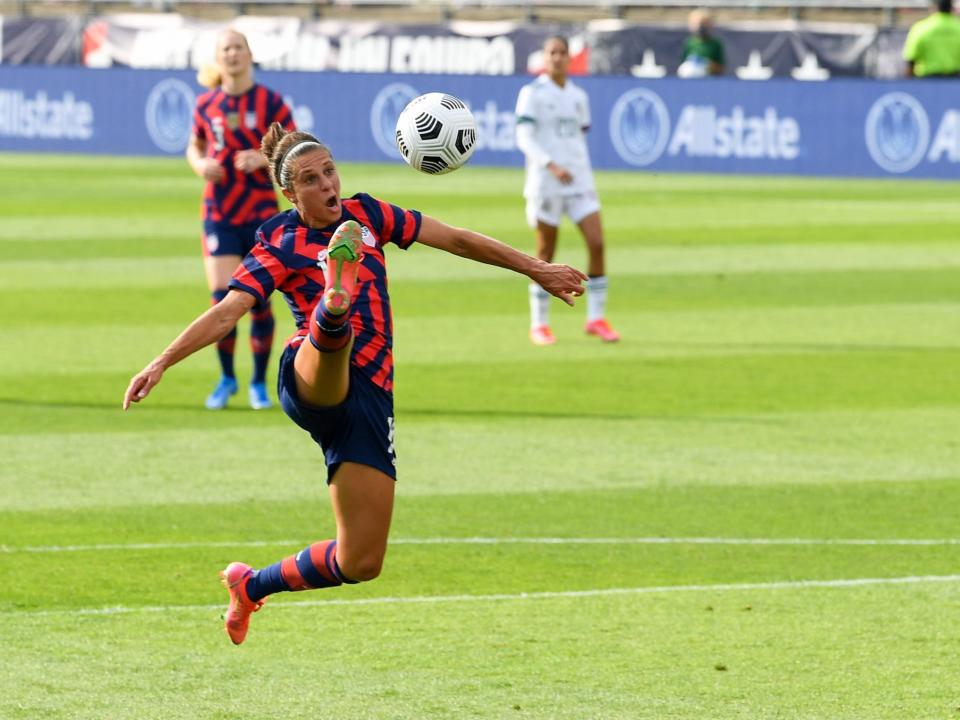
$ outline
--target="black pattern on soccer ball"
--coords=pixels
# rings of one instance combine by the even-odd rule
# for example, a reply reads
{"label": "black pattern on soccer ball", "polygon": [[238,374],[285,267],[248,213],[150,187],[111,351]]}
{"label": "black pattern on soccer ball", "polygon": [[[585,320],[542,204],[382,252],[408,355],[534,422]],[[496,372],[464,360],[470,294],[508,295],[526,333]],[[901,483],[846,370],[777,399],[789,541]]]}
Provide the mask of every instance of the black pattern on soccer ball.
{"label": "black pattern on soccer ball", "polygon": [[422,113],[416,117],[415,124],[419,135],[422,141],[434,140],[440,135],[443,125],[437,118],[426,113]]}
{"label": "black pattern on soccer ball", "polygon": [[474,144],[476,137],[475,129],[470,128],[458,130],[455,146],[461,155],[466,153]]}
{"label": "black pattern on soccer ball", "polygon": [[404,141],[402,136],[402,132],[398,129],[396,132],[396,139],[398,147],[401,153],[404,158],[409,158],[409,149]]}
{"label": "black pattern on soccer ball", "polygon": [[455,97],[450,95],[444,95],[440,102],[440,105],[450,110],[457,109],[461,109],[466,107],[462,101]]}
{"label": "black pattern on soccer ball", "polygon": [[438,156],[424,156],[420,163],[420,168],[423,172],[431,174],[438,174],[447,169],[448,165],[447,161]]}

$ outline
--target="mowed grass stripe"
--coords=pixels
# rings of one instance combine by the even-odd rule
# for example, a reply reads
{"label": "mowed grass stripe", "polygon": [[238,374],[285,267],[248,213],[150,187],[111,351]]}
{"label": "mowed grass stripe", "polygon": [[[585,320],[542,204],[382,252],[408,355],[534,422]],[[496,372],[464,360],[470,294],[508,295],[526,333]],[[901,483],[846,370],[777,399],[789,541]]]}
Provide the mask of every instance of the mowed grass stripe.
{"label": "mowed grass stripe", "polygon": [[[407,475],[398,487],[394,537],[445,537],[481,534],[499,537],[598,537],[599,531],[617,537],[728,537],[740,528],[742,537],[831,538],[849,539],[872,538],[902,539],[955,537],[956,523],[951,500],[956,492],[956,478],[881,482],[824,482],[787,485],[774,483],[746,485],[657,483],[643,488],[603,489],[587,485],[573,490],[545,492],[538,487],[515,487],[511,493],[480,489],[473,493],[417,494],[411,491],[423,477]],[[197,542],[235,543],[238,530],[223,518],[244,517],[244,537],[290,541],[290,552],[303,548],[304,538],[325,537],[334,530],[330,503],[320,481],[304,497],[288,500],[233,501],[128,505],[119,510],[106,505],[2,512],[0,542],[6,545],[88,545],[103,542],[138,544]],[[269,561],[276,551],[262,554]],[[277,482],[274,476],[260,483]]]}
{"label": "mowed grass stripe", "polygon": [[[589,538],[567,537],[499,537],[428,538],[390,537],[390,546],[413,545],[603,545],[726,545],[783,546],[862,546],[923,547],[960,545],[960,538],[921,539],[845,538],[772,538],[698,537],[601,537]],[[106,544],[88,545],[12,546],[0,545],[0,553],[7,554],[88,553],[154,550],[160,551],[193,549],[226,548],[238,549],[308,545],[311,541],[305,538],[295,540],[245,540],[210,542]]]}
{"label": "mowed grass stripe", "polygon": [[[206,613],[94,616],[57,615],[26,622],[5,647],[20,661],[7,667],[12,692],[0,697],[0,712],[12,718],[101,719],[119,706],[145,720],[230,717],[243,714],[253,703],[279,707],[296,696],[300,704],[346,720],[530,716],[564,720],[602,717],[628,719],[774,717],[792,720],[822,716],[846,720],[945,716],[953,710],[952,685],[910,668],[948,666],[952,628],[949,613],[924,613],[924,608],[952,603],[954,585],[934,584],[864,587],[852,592],[830,590],[795,592],[730,591],[705,598],[699,593],[554,599],[530,603],[359,605],[259,613],[245,647],[233,648],[220,629],[220,609]],[[296,668],[298,672],[265,674],[264,667]],[[304,683],[302,677],[324,676],[324,683]],[[878,625],[898,632],[877,633]]]}
{"label": "mowed grass stripe", "polygon": [[[530,601],[579,598],[589,599],[599,597],[673,593],[678,592],[710,593],[727,592],[859,588],[881,585],[906,585],[936,583],[960,583],[960,575],[921,575],[913,576],[872,578],[868,577],[822,580],[817,579],[778,581],[755,583],[727,583],[574,590],[492,594],[488,595],[448,595],[401,597],[382,597],[351,599],[337,598],[322,600],[280,600],[271,603],[270,608],[313,608],[344,605],[374,605]],[[63,610],[28,610],[0,611],[0,617],[46,617],[65,614],[81,616],[144,613],[215,611],[223,608],[223,603],[211,605],[115,606],[100,608],[74,608]]]}
{"label": "mowed grass stripe", "polygon": [[[646,359],[688,359],[736,356],[762,363],[764,356],[862,354],[930,351],[934,353],[960,352],[960,303],[946,303],[706,310],[645,311],[624,314],[617,324],[625,339],[616,346],[606,346],[583,333],[583,313],[557,305],[553,312],[555,331],[561,344],[550,348],[533,347],[526,338],[528,319],[519,307],[511,314],[472,315],[468,321],[456,313],[430,316],[404,315],[395,321],[395,353],[402,373],[409,366],[447,363],[468,366],[548,361],[552,364],[601,361],[613,356],[627,364]],[[10,354],[0,359],[0,375],[34,375],[40,367],[57,376],[132,372],[150,359],[144,351],[144,343],[159,352],[192,318],[187,307],[176,310],[187,316],[181,325],[169,323],[136,325],[112,324],[79,326],[62,322],[71,318],[59,316],[46,325],[19,325],[0,329],[0,345],[32,348],[29,354]],[[211,368],[213,364],[213,350],[203,350],[170,372],[174,378],[188,369]],[[277,337],[282,341],[296,330],[285,308],[279,304]],[[238,351],[246,364],[248,325],[246,318],[239,323]],[[451,340],[436,345],[424,338]],[[830,315],[830,323],[823,322],[824,312]]]}
{"label": "mowed grass stripe", "polygon": [[[363,598],[563,592],[609,588],[794,581],[955,574],[960,553],[958,546],[707,545],[703,544],[639,545],[408,545],[391,546],[384,571],[376,582],[300,598],[321,601],[330,597]],[[225,600],[218,574],[230,561],[242,560],[260,568],[304,549],[301,544],[280,548],[200,548],[99,553],[51,553],[23,555],[0,555],[0,572],[7,576],[26,561],[34,572],[45,577],[43,598],[28,586],[13,584],[0,589],[1,610],[156,605],[178,605],[188,601],[220,604]],[[508,575],[497,570],[504,567],[512,568]]]}
{"label": "mowed grass stripe", "polygon": [[[402,415],[397,441],[401,496],[454,495],[547,492],[690,485],[763,486],[798,484],[848,485],[871,480],[894,482],[956,479],[960,453],[952,432],[960,423],[960,409],[846,411],[692,418],[592,419],[586,428],[583,418],[474,417]],[[232,501],[309,500],[325,496],[323,467],[308,465],[291,472],[291,458],[308,458],[317,451],[306,433],[292,432],[278,411],[251,426],[227,427],[201,409],[197,428],[156,430],[165,415],[141,413],[140,430],[0,435],[0,451],[8,468],[0,472],[0,489],[6,510],[30,510]],[[236,449],[256,442],[261,449],[256,456],[239,465],[232,461]],[[448,467],[459,467],[455,482],[450,477]],[[0,532],[1,543],[14,544]],[[65,460],[72,472],[62,473]]]}
{"label": "mowed grass stripe", "polygon": [[[625,420],[742,415],[833,410],[887,410],[955,406],[960,392],[960,379],[955,372],[960,350],[859,348],[852,352],[828,347],[819,352],[797,352],[768,355],[749,354],[626,360],[598,368],[596,358],[545,362],[543,355],[523,361],[491,362],[485,365],[449,363],[406,363],[397,377],[397,408],[400,416],[444,417],[490,421],[505,419],[602,419]],[[141,430],[169,422],[194,427],[218,423],[200,404],[210,385],[209,372],[199,367],[192,372],[180,367],[152,395],[149,401],[129,415],[119,414],[119,403],[132,372],[19,374],[19,383],[4,387],[0,400],[5,411],[0,417],[0,435],[19,434],[27,427],[42,427],[48,431]],[[223,420],[228,423],[254,418],[249,415]],[[244,408],[243,397],[234,406]],[[590,378],[589,384],[575,378]]]}
{"label": "mowed grass stripe", "polygon": [[[866,246],[857,244],[808,246],[794,245],[705,247],[701,248],[644,247],[614,248],[608,252],[612,277],[719,273],[794,272],[841,272],[863,270],[931,270],[960,267],[960,248],[941,244],[918,245],[914,243]],[[17,260],[0,263],[0,284],[6,292],[51,287],[62,283],[62,277],[51,271],[68,274],[74,288],[107,287],[147,287],[196,284],[203,273],[197,258],[185,256],[156,258],[96,258],[85,260]],[[391,282],[466,280],[504,277],[504,270],[481,264],[466,262],[428,248],[413,246],[403,257],[398,249],[395,256],[387,248]],[[583,249],[565,247],[558,252],[557,261],[583,265]]]}
{"label": "mowed grass stripe", "polygon": [[[700,311],[715,319],[728,310],[793,308],[813,314],[825,311],[857,312],[859,305],[893,313],[900,304],[909,312],[919,310],[918,305],[960,304],[960,290],[954,269],[863,271],[842,273],[766,273],[624,276],[615,279],[609,302],[610,315],[619,322],[643,322],[654,327],[641,329],[645,339],[661,318],[669,328],[684,320],[650,313],[673,311]],[[206,308],[210,295],[198,277],[194,283],[146,288],[134,293],[123,287],[82,288],[70,291],[70,315],[65,314],[64,300],[60,293],[36,293],[29,303],[23,303],[19,292],[0,290],[0,310],[6,319],[2,332],[18,328],[75,325],[74,318],[97,318],[90,324],[95,332],[107,331],[107,326],[129,325],[145,333],[154,328],[176,333],[178,320],[185,324]],[[391,296],[397,323],[402,324],[412,319],[451,316],[464,319],[458,336],[470,331],[477,316],[506,316],[527,321],[527,284],[520,278],[503,273],[486,279],[391,283]],[[281,338],[293,320],[279,295],[273,299]],[[553,319],[583,319],[583,300],[573,311],[554,300]],[[482,330],[495,340],[502,336],[526,343],[525,333],[518,334],[508,328]],[[820,328],[829,328],[832,324],[819,323]]]}

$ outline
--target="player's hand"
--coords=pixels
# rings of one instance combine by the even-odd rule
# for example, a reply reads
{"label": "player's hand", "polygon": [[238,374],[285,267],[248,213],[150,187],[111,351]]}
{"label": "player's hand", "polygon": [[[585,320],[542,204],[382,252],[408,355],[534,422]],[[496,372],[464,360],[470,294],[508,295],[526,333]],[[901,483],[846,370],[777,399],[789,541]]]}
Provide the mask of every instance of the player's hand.
{"label": "player's hand", "polygon": [[262,153],[258,150],[252,149],[238,151],[234,157],[234,167],[239,171],[248,174],[264,167],[264,159]]}
{"label": "player's hand", "polygon": [[218,183],[224,179],[225,175],[224,169],[219,162],[212,158],[206,158],[203,160],[202,175],[203,179],[209,182]]}
{"label": "player's hand", "polygon": [[547,168],[556,179],[563,184],[569,184],[573,182],[573,175],[566,169],[551,162],[548,164]]}
{"label": "player's hand", "polygon": [[155,362],[152,362],[139,373],[132,378],[125,393],[122,405],[123,410],[127,410],[132,402],[139,402],[145,398],[149,393],[161,380],[164,369]]}
{"label": "player's hand", "polygon": [[567,265],[547,263],[543,262],[531,276],[532,280],[539,284],[543,289],[562,300],[570,306],[574,306],[574,298],[582,295],[585,289],[582,283],[588,280],[588,276],[579,270]]}

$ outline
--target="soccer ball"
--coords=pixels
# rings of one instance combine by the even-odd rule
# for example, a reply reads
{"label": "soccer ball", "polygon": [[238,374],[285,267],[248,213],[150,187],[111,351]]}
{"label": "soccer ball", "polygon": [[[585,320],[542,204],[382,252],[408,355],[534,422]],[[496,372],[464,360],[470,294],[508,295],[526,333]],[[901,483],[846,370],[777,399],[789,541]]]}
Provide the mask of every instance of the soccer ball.
{"label": "soccer ball", "polygon": [[428,174],[438,175],[448,173],[462,166],[471,156],[476,148],[477,130],[474,116],[461,100],[449,94],[433,92],[412,99],[399,116],[396,127],[397,146],[404,160],[414,168]]}

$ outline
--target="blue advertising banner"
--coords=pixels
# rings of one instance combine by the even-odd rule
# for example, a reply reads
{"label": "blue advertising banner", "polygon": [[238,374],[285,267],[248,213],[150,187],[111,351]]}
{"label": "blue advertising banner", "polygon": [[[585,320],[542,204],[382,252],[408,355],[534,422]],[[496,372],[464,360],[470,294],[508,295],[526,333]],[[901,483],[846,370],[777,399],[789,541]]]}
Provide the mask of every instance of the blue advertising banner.
{"label": "blue advertising banner", "polygon": [[[808,83],[788,80],[742,81],[727,78],[696,80],[589,77],[577,79],[591,97],[593,126],[589,136],[592,157],[596,168],[660,171],[879,177],[892,176],[954,179],[960,168],[960,93],[947,91],[960,85],[953,81],[890,82],[852,79]],[[194,83],[193,72],[12,66],[0,68],[0,150],[96,153],[125,155],[182,154],[189,138],[193,102],[202,89]],[[515,147],[513,113],[516,95],[528,77],[467,77],[463,76],[266,72],[257,75],[258,81],[284,94],[299,126],[321,136],[340,160],[373,162],[400,161],[394,142],[394,122],[407,101],[422,92],[443,91],[458,95],[472,108],[478,123],[478,147],[471,164],[520,166],[523,159]]]}

